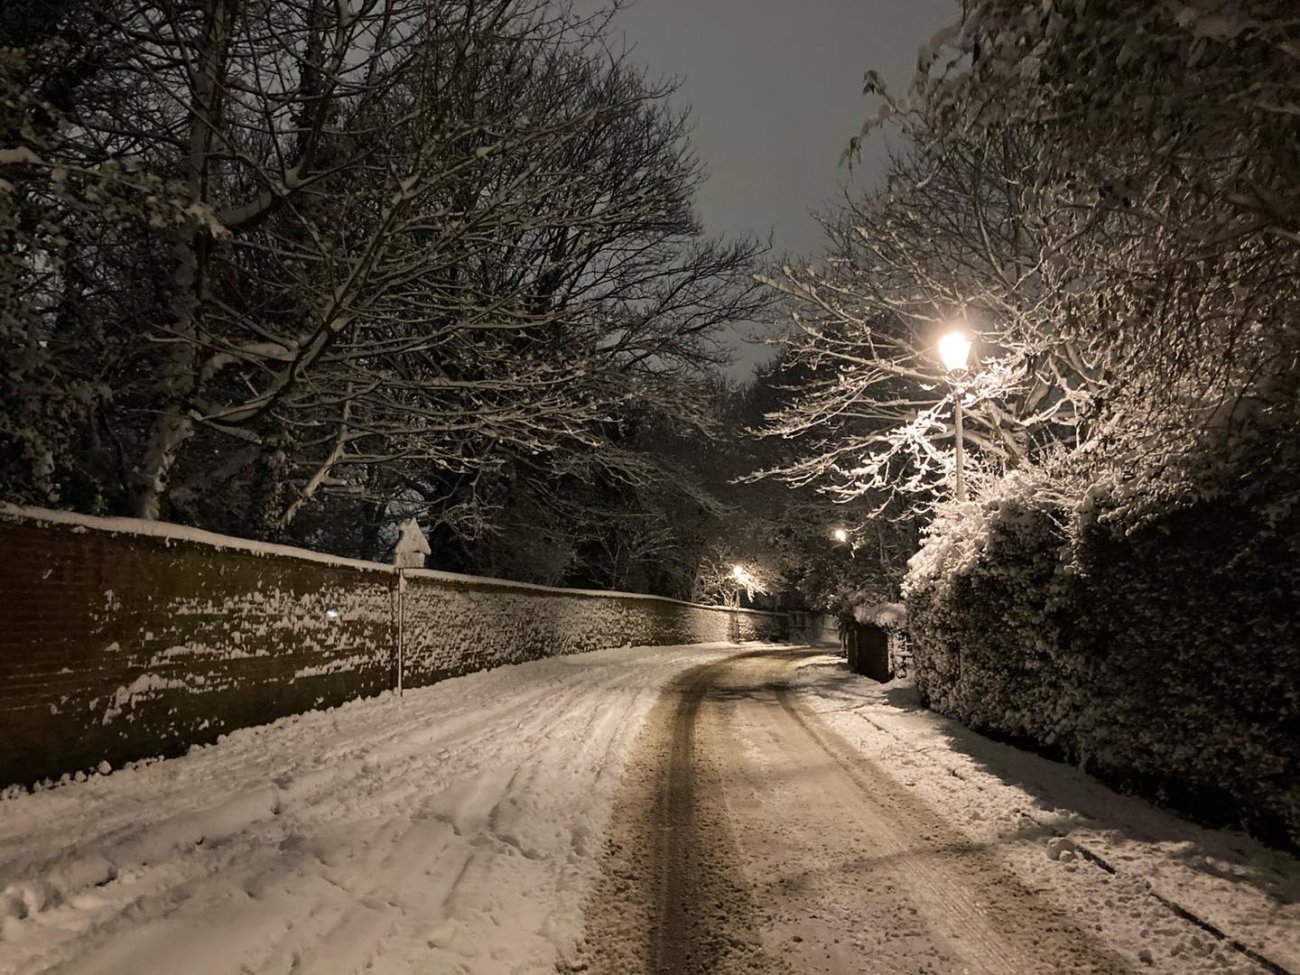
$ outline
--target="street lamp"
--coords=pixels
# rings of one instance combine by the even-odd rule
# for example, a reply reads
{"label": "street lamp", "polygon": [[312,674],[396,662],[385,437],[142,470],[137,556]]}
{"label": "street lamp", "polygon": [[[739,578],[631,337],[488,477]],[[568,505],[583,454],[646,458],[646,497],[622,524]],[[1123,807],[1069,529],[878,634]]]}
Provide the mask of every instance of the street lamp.
{"label": "street lamp", "polygon": [[963,465],[963,429],[961,376],[966,370],[972,342],[963,331],[953,331],[944,336],[939,342],[939,354],[950,375],[954,391],[955,445],[955,492],[956,500],[961,502],[966,500]]}
{"label": "street lamp", "polygon": [[831,532],[831,537],[835,546],[846,545],[850,558],[855,558],[855,545],[852,543],[849,530],[842,526],[834,528]]}
{"label": "street lamp", "polygon": [[735,605],[738,609],[740,605],[740,589],[742,587],[748,591],[752,588],[752,578],[749,572],[742,566],[738,564],[733,566],[732,574],[738,584],[735,594]]}

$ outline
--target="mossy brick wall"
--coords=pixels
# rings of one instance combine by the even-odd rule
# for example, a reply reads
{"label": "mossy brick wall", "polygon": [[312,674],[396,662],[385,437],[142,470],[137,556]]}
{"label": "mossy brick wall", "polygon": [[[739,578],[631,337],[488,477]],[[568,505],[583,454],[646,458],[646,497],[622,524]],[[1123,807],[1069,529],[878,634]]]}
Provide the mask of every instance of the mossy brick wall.
{"label": "mossy brick wall", "polygon": [[[277,546],[262,546],[180,528],[0,507],[0,786],[182,750],[234,729],[384,691],[398,683],[398,575],[388,566],[325,557]],[[429,572],[409,573],[401,596],[405,686],[418,686],[488,667],[604,647],[783,638],[788,620],[780,615],[712,608],[650,597],[549,589]]]}
{"label": "mossy brick wall", "polygon": [[404,683],[413,687],[483,669],[557,655],[579,653],[612,646],[648,646],[785,638],[785,617],[765,613],[698,606],[666,599],[579,591],[565,591],[460,578],[415,570],[407,572],[402,599],[403,615]]}
{"label": "mossy brick wall", "polygon": [[211,741],[222,732],[381,691],[393,684],[396,663],[392,605],[396,580],[387,571],[261,555],[187,540],[115,533],[0,519],[0,729],[0,783],[31,781],[68,771],[180,750],[191,743]]}

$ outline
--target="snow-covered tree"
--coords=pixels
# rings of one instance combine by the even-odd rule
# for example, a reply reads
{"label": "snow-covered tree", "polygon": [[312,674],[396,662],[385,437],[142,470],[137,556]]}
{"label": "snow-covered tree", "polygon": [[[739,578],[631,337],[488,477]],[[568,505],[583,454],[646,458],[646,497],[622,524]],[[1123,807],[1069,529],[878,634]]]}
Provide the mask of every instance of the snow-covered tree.
{"label": "snow-covered tree", "polygon": [[[16,298],[6,309],[6,401],[15,405],[0,433],[24,460],[5,469],[6,496],[48,502],[74,482],[95,497],[65,502],[263,535],[285,535],[306,509],[334,497],[383,507],[426,479],[471,483],[521,460],[597,449],[637,403],[688,413],[692,377],[719,358],[717,328],[752,315],[763,300],[748,273],[754,246],[704,241],[690,208],[700,170],[685,141],[685,120],[666,105],[667,92],[612,55],[602,36],[604,14],[584,18],[546,0],[398,0],[163,3],[118,0],[104,4],[60,3],[5,71],[5,123],[16,145],[4,152],[1,190],[27,204],[23,245],[6,253],[5,282]],[[75,41],[81,73],[56,106],[42,100]]]}
{"label": "snow-covered tree", "polygon": [[1293,150],[1297,133],[1294,18],[1283,3],[1163,4],[1137,11],[1127,4],[993,0],[970,6],[963,19],[922,48],[918,78],[907,97],[891,97],[870,74],[867,89],[884,97],[874,124],[900,121],[907,149],[893,163],[886,189],[827,218],[831,245],[825,261],[786,267],[771,283],[790,299],[795,325],[784,355],[810,372],[806,393],[772,417],[767,432],[804,444],[789,462],[771,471],[796,483],[817,484],[839,498],[871,496],[882,509],[901,493],[923,508],[941,493],[952,467],[951,390],[932,351],[940,333],[958,323],[976,338],[976,365],[961,384],[975,484],[1055,450],[1077,450],[1130,468],[1167,466],[1174,455],[1295,428],[1297,238],[1293,200],[1300,164]]}
{"label": "snow-covered tree", "polygon": [[[769,416],[763,433],[795,442],[789,461],[768,471],[798,485],[815,485],[840,500],[868,497],[880,512],[895,504],[922,504],[945,493],[953,472],[953,400],[960,395],[967,417],[964,440],[974,481],[1025,462],[1046,446],[1073,432],[1088,414],[1103,379],[1082,348],[1064,333],[1071,297],[1054,260],[1055,250],[1024,189],[1033,151],[1009,133],[995,140],[935,143],[923,125],[909,127],[912,149],[892,161],[886,188],[823,218],[830,246],[823,259],[784,266],[766,281],[786,297],[792,326],[781,340],[783,361],[797,379],[798,392]],[[973,368],[961,377],[948,376],[936,349],[942,335],[960,327],[976,339]]]}
{"label": "snow-covered tree", "polygon": [[1108,382],[1108,437],[1128,439],[1130,460],[1159,455],[1171,431],[1202,431],[1224,443],[1242,434],[1243,424],[1295,422],[1296,279],[1300,268],[1297,137],[1300,133],[1295,10],[1283,0],[1239,0],[1227,3],[1187,0],[1138,8],[1122,2],[1048,4],[997,0],[972,6],[967,16],[923,50],[919,75],[907,100],[887,103],[887,111],[922,111],[943,139],[985,138],[1008,128],[1030,132],[1041,147],[1029,185],[1037,210],[1056,214],[1046,225],[1071,289],[1085,298],[1068,334],[1090,348]]}

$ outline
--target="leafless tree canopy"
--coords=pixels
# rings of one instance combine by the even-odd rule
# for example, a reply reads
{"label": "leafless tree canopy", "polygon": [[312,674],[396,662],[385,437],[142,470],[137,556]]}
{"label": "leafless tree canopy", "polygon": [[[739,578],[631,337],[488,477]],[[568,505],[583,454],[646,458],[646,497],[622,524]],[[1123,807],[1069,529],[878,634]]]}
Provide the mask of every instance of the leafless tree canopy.
{"label": "leafless tree canopy", "polygon": [[583,17],[545,0],[65,0],[6,7],[4,30],[15,46],[0,53],[4,147],[0,154],[0,230],[3,234],[3,485],[10,499],[178,520],[271,537],[285,536],[334,500],[382,508],[400,500],[468,535],[494,528],[492,495],[504,482],[598,467],[608,476],[645,480],[644,461],[611,447],[635,416],[660,416],[673,429],[707,426],[707,370],[724,359],[718,329],[756,315],[766,299],[750,276],[754,245],[706,240],[690,209],[701,172],[666,87],[652,82],[608,44],[605,16]]}
{"label": "leafless tree canopy", "polygon": [[[870,73],[867,92],[881,96],[882,110],[863,130],[901,123],[904,140],[884,190],[850,202],[825,217],[829,246],[823,258],[781,268],[768,281],[788,302],[794,326],[782,354],[812,377],[797,396],[770,415],[764,433],[794,442],[796,450],[765,473],[819,487],[838,499],[865,498],[879,511],[921,511],[949,494],[953,467],[953,396],[966,406],[968,456],[977,490],[1011,469],[1070,459],[1069,469],[1106,467],[1161,476],[1178,467],[1217,465],[1252,445],[1292,443],[1297,424],[1300,289],[1299,35],[1293,5],[1277,2],[1154,4],[995,1],[969,5],[965,17],[923,47],[916,80],[905,98],[890,95]],[[945,376],[934,347],[944,330],[963,325],[975,338],[975,368],[956,386]]]}

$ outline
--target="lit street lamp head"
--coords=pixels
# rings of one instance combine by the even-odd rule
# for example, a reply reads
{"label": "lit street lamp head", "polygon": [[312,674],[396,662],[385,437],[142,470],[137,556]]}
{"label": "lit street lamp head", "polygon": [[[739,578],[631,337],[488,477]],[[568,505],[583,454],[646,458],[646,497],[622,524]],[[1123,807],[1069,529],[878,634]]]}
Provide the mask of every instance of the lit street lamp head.
{"label": "lit street lamp head", "polygon": [[843,543],[848,541],[848,533],[846,529],[842,528],[837,528],[832,532],[834,540],[838,543]]}
{"label": "lit street lamp head", "polygon": [[966,370],[972,342],[963,331],[954,331],[945,335],[939,342],[939,354],[946,368],[951,372],[960,372]]}

